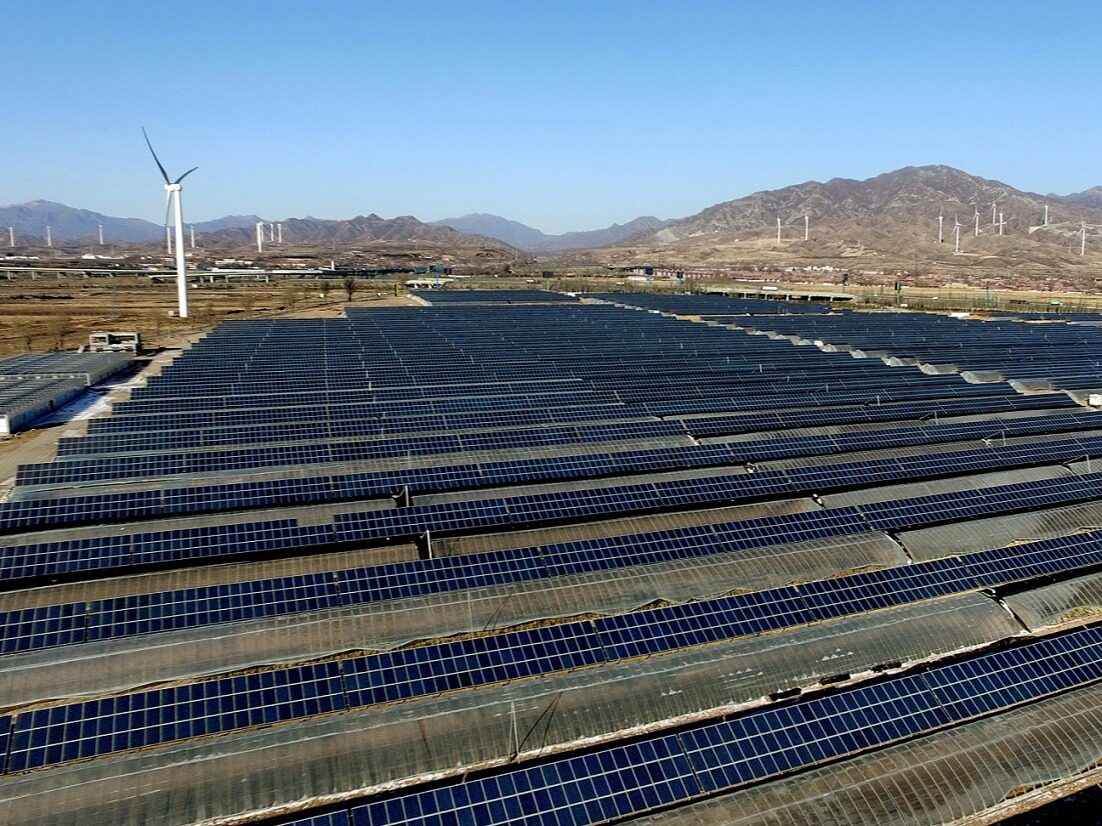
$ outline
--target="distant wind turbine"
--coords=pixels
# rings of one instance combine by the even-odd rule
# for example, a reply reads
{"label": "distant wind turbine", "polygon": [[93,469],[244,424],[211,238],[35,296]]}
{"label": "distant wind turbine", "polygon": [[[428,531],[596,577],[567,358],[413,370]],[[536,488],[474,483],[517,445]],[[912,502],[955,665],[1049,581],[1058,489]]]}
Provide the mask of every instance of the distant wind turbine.
{"label": "distant wind turbine", "polygon": [[178,314],[180,318],[188,318],[188,304],[185,253],[183,239],[182,180],[197,169],[197,167],[190,169],[173,181],[156,155],[146,132],[143,126],[142,132],[148,147],[163,178],[166,195],[166,212],[174,202],[175,212],[174,230],[175,244],[175,259],[177,274]]}
{"label": "distant wind turbine", "polygon": [[52,247],[52,240],[51,229],[50,225],[46,225],[46,239],[48,247]]}
{"label": "distant wind turbine", "polygon": [[955,244],[955,254],[960,254],[960,230],[962,226],[956,216],[954,218]]}
{"label": "distant wind turbine", "polygon": [[780,242],[781,240],[781,220],[779,217],[776,219],[777,229],[777,241]]}
{"label": "distant wind turbine", "polygon": [[1049,207],[1046,203],[1044,206],[1044,211],[1043,226],[1047,226],[1049,221]]}
{"label": "distant wind turbine", "polygon": [[993,201],[992,206],[992,226],[995,226],[997,224],[996,217],[996,211],[997,201]]}
{"label": "distant wind turbine", "polygon": [[190,225],[189,230],[190,228],[190,248],[193,249],[195,248],[195,229],[194,225]]}
{"label": "distant wind turbine", "polygon": [[13,248],[15,247],[15,242],[14,227],[9,226],[9,246]]}
{"label": "distant wind turbine", "polygon": [[805,213],[804,220],[805,224],[804,241],[809,241],[809,216]]}
{"label": "distant wind turbine", "polygon": [[974,213],[974,237],[979,237],[979,228],[980,214],[977,206]]}
{"label": "distant wind turbine", "polygon": [[263,222],[257,222],[256,227],[256,237],[258,254],[263,252],[264,233]]}
{"label": "distant wind turbine", "polygon": [[282,244],[282,233],[283,227],[282,223],[277,224],[278,234],[277,239],[278,243]]}
{"label": "distant wind turbine", "polygon": [[943,224],[944,218],[943,214],[939,213],[938,219],[938,244],[943,243]]}
{"label": "distant wind turbine", "polygon": [[104,245],[104,240],[103,225],[99,223],[98,228],[98,235],[99,245],[102,246]]}
{"label": "distant wind turbine", "polygon": [[1004,229],[1005,223],[1002,210],[998,214],[999,221],[998,222],[999,230],[999,234],[1001,237],[1004,233]]}
{"label": "distant wind turbine", "polygon": [[1085,255],[1086,237],[1086,224],[1084,219],[1081,223],[1081,249],[1080,254],[1081,256]]}

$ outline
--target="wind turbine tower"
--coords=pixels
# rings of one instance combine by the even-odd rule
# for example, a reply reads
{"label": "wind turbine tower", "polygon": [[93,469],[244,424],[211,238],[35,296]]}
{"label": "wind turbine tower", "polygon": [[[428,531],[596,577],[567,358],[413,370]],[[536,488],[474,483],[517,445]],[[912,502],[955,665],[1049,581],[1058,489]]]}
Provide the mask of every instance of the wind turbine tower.
{"label": "wind turbine tower", "polygon": [[943,214],[939,213],[938,220],[938,242],[939,244],[943,243],[943,224],[944,218]]}
{"label": "wind turbine tower", "polygon": [[995,226],[997,224],[996,217],[996,209],[997,201],[993,201],[992,206],[992,226]]}
{"label": "wind turbine tower", "polygon": [[1086,225],[1085,220],[1081,222],[1081,249],[1080,254],[1081,256],[1085,255],[1086,235]]}
{"label": "wind turbine tower", "polygon": [[809,240],[809,217],[806,213],[804,219],[805,225],[804,240],[805,242]]}
{"label": "wind turbine tower", "polygon": [[1049,217],[1049,207],[1046,203],[1044,206],[1044,211],[1043,226],[1047,226]]}
{"label": "wind turbine tower", "polygon": [[779,243],[781,240],[781,220],[779,217],[776,219],[777,233],[777,242]]}
{"label": "wind turbine tower", "polygon": [[977,206],[974,213],[974,237],[979,237],[979,228],[980,214]]}
{"label": "wind turbine tower", "polygon": [[256,225],[256,236],[258,253],[262,253],[263,251],[264,231],[262,222],[258,222]]}
{"label": "wind turbine tower", "polygon": [[190,225],[189,230],[190,228],[190,248],[193,249],[195,248],[195,229],[194,225]]}
{"label": "wind turbine tower", "polygon": [[1004,233],[1004,226],[1005,222],[1004,220],[1003,213],[1000,211],[998,214],[999,221],[998,222],[999,230],[999,234],[1001,237]]}
{"label": "wind turbine tower", "polygon": [[278,223],[277,226],[278,233],[277,236],[278,243],[282,244],[282,223]]}
{"label": "wind turbine tower", "polygon": [[99,245],[102,246],[104,245],[104,240],[103,225],[99,223],[98,228],[98,235]]}
{"label": "wind turbine tower", "polygon": [[11,226],[9,226],[9,246],[13,248],[15,247],[15,243],[14,228]]}
{"label": "wind turbine tower", "polygon": [[183,235],[182,180],[197,169],[197,167],[190,169],[173,181],[157,157],[146,132],[143,126],[142,132],[148,147],[163,178],[166,195],[166,208],[174,204],[174,216],[175,260],[177,275],[178,309],[178,318],[188,318],[188,301],[185,253]]}
{"label": "wind turbine tower", "polygon": [[48,247],[52,247],[52,240],[51,229],[50,225],[46,225],[46,239]]}
{"label": "wind turbine tower", "polygon": [[955,254],[960,254],[960,233],[961,225],[959,221],[955,216],[954,220],[955,240]]}

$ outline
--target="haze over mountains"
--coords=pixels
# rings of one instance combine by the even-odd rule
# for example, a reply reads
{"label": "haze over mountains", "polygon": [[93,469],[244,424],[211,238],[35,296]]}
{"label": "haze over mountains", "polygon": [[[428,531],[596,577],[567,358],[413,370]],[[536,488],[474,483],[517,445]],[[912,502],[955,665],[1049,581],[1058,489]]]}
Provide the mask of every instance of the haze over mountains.
{"label": "haze over mountains", "polygon": [[[400,242],[487,253],[504,260],[516,260],[524,252],[614,263],[646,260],[690,265],[784,259],[857,259],[890,262],[944,260],[955,265],[1010,266],[1020,262],[1051,266],[1102,261],[1102,186],[1063,196],[1024,192],[999,181],[973,176],[949,166],[908,167],[860,181],[838,178],[823,182],[812,181],[716,204],[686,218],[664,221],[648,216],[598,230],[551,235],[500,216],[477,214],[427,223],[410,216],[386,219],[373,214],[346,220],[284,219],[284,240],[289,244],[342,247]],[[45,201],[0,208],[0,227],[14,225],[17,235],[42,237],[49,222],[55,239],[91,240],[102,223],[107,240],[158,243],[164,236],[163,227],[137,219],[114,218]],[[256,217],[249,214],[194,224],[208,248],[243,249],[254,247]],[[1080,256],[1081,221],[1087,225],[1087,256]],[[961,225],[961,251],[954,254],[955,222]],[[944,217],[942,243],[937,240],[939,213]],[[804,215],[810,223],[809,239],[804,241]],[[777,241],[777,218],[781,220],[781,242]],[[1044,226],[1045,206],[1050,210],[1048,224]]]}
{"label": "haze over mountains", "polygon": [[569,232],[558,235],[549,235],[527,225],[492,214],[475,213],[456,218],[450,218],[432,222],[437,225],[446,225],[463,232],[495,238],[522,250],[542,253],[572,249],[585,249],[609,246],[642,233],[655,231],[670,223],[651,216],[638,217],[624,224],[615,224],[599,230]]}
{"label": "haze over mountains", "polygon": [[[97,238],[99,225],[103,226],[105,240],[117,242],[138,243],[164,240],[164,226],[141,219],[115,217],[46,200],[37,200],[0,208],[0,227],[13,227],[16,235],[40,238],[45,237],[45,226],[50,225],[53,239],[73,241]],[[254,215],[228,216],[211,221],[193,223],[197,233],[211,232],[231,227],[252,227],[260,219]]]}
{"label": "haze over mountains", "polygon": [[[478,247],[511,248],[496,239],[458,231],[450,227],[424,223],[411,216],[404,216],[388,219],[372,214],[345,220],[331,220],[308,217],[300,219],[293,218],[282,221],[284,239],[289,243],[314,246],[332,244],[343,246],[380,242],[423,242],[461,248]],[[247,227],[230,227],[205,235],[204,243],[252,246],[255,242],[255,221]]]}

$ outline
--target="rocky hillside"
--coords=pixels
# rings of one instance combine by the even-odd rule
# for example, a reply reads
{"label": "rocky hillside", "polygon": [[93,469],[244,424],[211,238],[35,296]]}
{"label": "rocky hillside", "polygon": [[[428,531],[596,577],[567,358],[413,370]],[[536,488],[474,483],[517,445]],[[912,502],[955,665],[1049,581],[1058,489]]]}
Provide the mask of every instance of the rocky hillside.
{"label": "rocky hillside", "polygon": [[[1001,182],[973,176],[948,166],[909,167],[861,181],[837,178],[824,182],[813,181],[717,204],[689,217],[672,222],[658,231],[641,233],[616,246],[620,255],[699,263],[744,259],[748,255],[771,256],[780,254],[816,258],[854,258],[902,261],[954,255],[954,223],[961,223],[961,253],[954,258],[954,263],[998,266],[1003,263],[1032,262],[1047,265],[1085,262],[1078,255],[1081,220],[1088,222],[1088,260],[1102,260],[1102,203],[1098,203],[1098,189],[1070,196],[1041,195],[1022,191]],[[938,214],[944,216],[942,242],[938,243]],[[809,239],[804,242],[804,215],[809,219]],[[781,243],[776,242],[778,217],[781,222]],[[1049,209],[1049,224],[1043,227],[1046,204]],[[997,225],[1000,212],[1003,220],[1002,236]]]}

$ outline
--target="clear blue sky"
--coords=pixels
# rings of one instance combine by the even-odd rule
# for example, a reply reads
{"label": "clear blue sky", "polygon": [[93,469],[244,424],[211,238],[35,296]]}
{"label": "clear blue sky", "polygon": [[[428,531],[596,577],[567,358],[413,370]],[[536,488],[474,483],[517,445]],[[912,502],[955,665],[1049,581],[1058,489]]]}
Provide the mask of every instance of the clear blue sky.
{"label": "clear blue sky", "polygon": [[910,164],[945,163],[1028,190],[1066,193],[1102,184],[1102,24],[1098,2],[722,2],[485,2],[394,0],[263,2],[8,1],[3,10],[0,50],[4,126],[0,131],[0,205],[43,197],[110,214],[161,220],[163,193],[138,129],[144,123],[170,172],[201,166],[184,188],[187,219],[202,220],[232,213],[340,218],[371,212],[433,220],[477,211],[498,213],[550,232],[594,228],[642,214],[676,217],[761,189],[838,176],[862,178]]}

